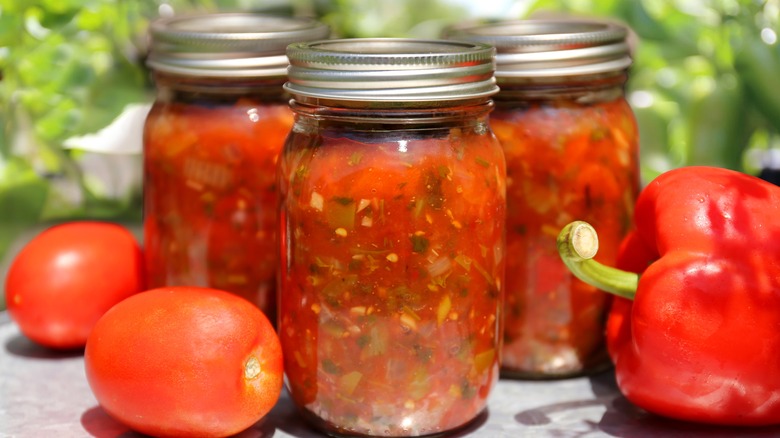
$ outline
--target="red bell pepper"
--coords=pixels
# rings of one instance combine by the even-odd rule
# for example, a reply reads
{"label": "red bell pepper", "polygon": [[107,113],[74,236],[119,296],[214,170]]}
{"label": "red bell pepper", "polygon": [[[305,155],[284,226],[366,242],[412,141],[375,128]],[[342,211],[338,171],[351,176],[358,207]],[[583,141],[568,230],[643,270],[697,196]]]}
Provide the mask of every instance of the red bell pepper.
{"label": "red bell pepper", "polygon": [[767,425],[780,423],[780,188],[752,176],[720,168],[687,167],[666,172],[651,182],[641,193],[637,201],[634,219],[635,228],[623,242],[616,269],[591,260],[598,247],[596,231],[583,221],[570,224],[562,231],[558,241],[559,252],[570,270],[581,279],[602,289],[620,295],[613,302],[607,326],[607,341],[619,388],[628,400],[645,410],[668,417],[697,422],[727,425]]}

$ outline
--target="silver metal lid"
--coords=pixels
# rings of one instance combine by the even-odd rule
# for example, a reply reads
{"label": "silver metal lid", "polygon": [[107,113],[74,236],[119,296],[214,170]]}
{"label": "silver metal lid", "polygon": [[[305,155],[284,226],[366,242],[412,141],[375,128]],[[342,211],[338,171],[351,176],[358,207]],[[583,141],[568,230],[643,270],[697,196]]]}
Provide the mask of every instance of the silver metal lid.
{"label": "silver metal lid", "polygon": [[626,28],[616,24],[599,22],[562,20],[488,20],[465,23],[451,27],[444,31],[447,39],[475,41],[496,46],[497,78],[522,78],[582,75],[615,72],[627,69],[632,62],[626,38],[628,33]]}
{"label": "silver metal lid", "polygon": [[329,28],[315,20],[249,13],[215,13],[199,15],[175,16],[153,21],[148,32],[151,38],[150,51],[147,63],[154,70],[180,75],[204,77],[284,77],[288,64],[284,51],[291,42],[318,40],[329,37]]}
{"label": "silver metal lid", "polygon": [[295,43],[288,47],[287,54],[290,61],[286,90],[294,96],[351,101],[419,102],[451,101],[487,97],[499,91],[493,75],[495,49],[488,45],[471,42],[385,38],[367,38]]}

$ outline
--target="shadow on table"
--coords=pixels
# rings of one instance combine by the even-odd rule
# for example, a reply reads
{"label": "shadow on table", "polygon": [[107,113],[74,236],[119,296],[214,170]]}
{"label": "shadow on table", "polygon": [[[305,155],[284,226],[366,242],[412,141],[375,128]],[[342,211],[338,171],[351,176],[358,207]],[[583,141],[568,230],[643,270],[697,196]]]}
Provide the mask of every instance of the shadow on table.
{"label": "shadow on table", "polygon": [[[234,438],[270,438],[275,436],[277,431],[299,438],[319,438],[325,436],[307,424],[298,413],[286,390],[285,389],[272,411],[257,423],[248,429],[234,436]],[[83,413],[81,417],[81,425],[89,435],[96,438],[139,438],[148,436],[135,432],[112,418],[99,406],[94,406]],[[489,415],[486,409],[477,418],[462,429],[447,435],[447,438],[457,438],[469,436],[485,424]]]}
{"label": "shadow on table", "polygon": [[[319,438],[325,436],[323,433],[316,430],[308,423],[298,411],[290,397],[286,389],[285,389],[273,410],[257,425],[264,425],[272,435],[263,435],[263,437],[272,437],[273,431],[278,430],[295,437],[300,438]],[[462,428],[447,434],[447,438],[459,438],[469,436],[479,429],[488,421],[489,414],[486,408],[481,414]]]}
{"label": "shadow on table", "polygon": [[28,338],[21,334],[17,333],[9,338],[4,346],[6,350],[10,355],[35,359],[65,359],[82,356],[84,353],[84,349],[60,350],[50,349],[35,343]]}
{"label": "shadow on table", "polygon": [[126,438],[143,437],[145,436],[132,431],[112,418],[99,406],[94,406],[83,413],[80,420],[82,426],[90,436],[98,438]]}
{"label": "shadow on table", "polygon": [[[234,438],[270,438],[274,436],[277,430],[299,438],[318,438],[323,436],[312,429],[300,418],[286,390],[283,390],[279,400],[270,413],[261,420],[246,430],[234,436]],[[148,436],[131,430],[111,417],[99,406],[94,406],[83,413],[81,417],[81,425],[89,435],[96,438],[139,438]]]}
{"label": "shadow on table", "polygon": [[489,410],[486,408],[473,420],[461,429],[446,435],[447,438],[458,438],[468,436],[470,435],[479,429],[487,422],[489,415]]}
{"label": "shadow on table", "polygon": [[[149,436],[131,430],[111,417],[99,406],[94,406],[83,413],[81,417],[81,424],[85,431],[91,436],[97,438],[143,438]],[[262,420],[261,421],[244,431],[233,436],[233,438],[269,438],[274,436],[276,428]]]}
{"label": "shadow on table", "polygon": [[[595,430],[614,437],[646,438],[654,437],[673,438],[681,437],[731,438],[738,437],[751,438],[780,437],[780,427],[766,427],[746,428],[703,425],[660,417],[638,408],[620,394],[615,381],[614,373],[610,371],[589,378],[594,398],[557,403],[523,411],[515,415],[515,420],[522,425],[530,427],[539,426],[545,427],[545,432],[551,432],[548,426],[555,422],[552,417],[576,417],[578,410],[601,406],[606,409],[599,421],[594,421],[590,419],[582,420],[581,436],[591,435]],[[560,431],[568,437],[578,436],[579,434],[570,430]]]}

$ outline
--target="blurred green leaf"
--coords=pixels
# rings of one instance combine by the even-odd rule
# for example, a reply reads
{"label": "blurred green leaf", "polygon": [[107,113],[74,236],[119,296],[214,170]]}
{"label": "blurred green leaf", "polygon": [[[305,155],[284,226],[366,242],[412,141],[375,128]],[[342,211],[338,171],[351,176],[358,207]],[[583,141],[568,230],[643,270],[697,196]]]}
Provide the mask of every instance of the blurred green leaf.
{"label": "blurred green leaf", "polygon": [[10,244],[17,238],[21,231],[38,221],[45,205],[49,187],[48,182],[37,175],[26,162],[18,159],[14,159],[1,164],[0,181],[0,259],[2,259]]}
{"label": "blurred green leaf", "polygon": [[462,7],[439,0],[427,0],[421,8],[422,2],[414,0],[398,0],[391,2],[383,0],[334,0],[320,5],[321,20],[331,26],[336,37],[405,37],[434,38],[439,36],[444,26],[450,23],[470,18]]}
{"label": "blurred green leaf", "polygon": [[[669,140],[668,129],[669,121],[676,113],[676,107],[671,115],[665,115],[655,107],[644,106],[635,106],[634,113],[639,127],[640,143],[643,158],[640,163],[644,180],[648,181],[653,179],[664,171],[677,167],[678,163],[672,161],[669,149]],[[660,96],[644,89],[641,93],[645,93],[645,99],[649,102],[655,102],[657,107]]]}
{"label": "blurred green leaf", "polygon": [[649,14],[646,9],[643,1],[629,1],[622,2],[623,6],[621,17],[627,22],[631,23],[632,30],[638,34],[643,40],[650,40],[663,41],[669,38],[668,32],[661,22]]}
{"label": "blurred green leaf", "polygon": [[744,34],[735,58],[735,67],[745,88],[756,106],[776,130],[780,131],[780,86],[778,86],[778,76],[780,72],[780,47],[776,44],[771,46],[762,41],[757,30],[748,28]]}
{"label": "blurred green leaf", "polygon": [[689,118],[689,152],[688,161],[701,165],[719,166],[737,170],[742,169],[742,155],[746,147],[746,119],[745,102],[741,85],[733,75],[724,76],[718,78],[710,89],[695,99],[691,106]]}
{"label": "blurred green leaf", "polygon": [[[45,210],[38,210],[39,217],[27,217],[28,224],[56,215],[104,215],[113,208],[116,214],[124,214],[123,200],[103,199],[92,195],[75,160],[77,154],[63,149],[64,139],[100,130],[119,115],[127,104],[151,101],[152,89],[142,58],[147,23],[158,13],[159,2],[155,0],[132,1],[116,0],[31,0],[23,2],[12,0],[0,0],[0,66],[2,73],[0,84],[0,116],[5,134],[0,145],[0,171],[12,160],[26,162],[31,173],[25,176],[26,181],[40,180],[43,185],[48,184],[43,175],[55,177],[59,185],[64,184],[80,194],[56,200],[51,196]],[[9,172],[0,172],[0,188],[9,184]],[[192,5],[198,1],[173,0],[171,5]]]}

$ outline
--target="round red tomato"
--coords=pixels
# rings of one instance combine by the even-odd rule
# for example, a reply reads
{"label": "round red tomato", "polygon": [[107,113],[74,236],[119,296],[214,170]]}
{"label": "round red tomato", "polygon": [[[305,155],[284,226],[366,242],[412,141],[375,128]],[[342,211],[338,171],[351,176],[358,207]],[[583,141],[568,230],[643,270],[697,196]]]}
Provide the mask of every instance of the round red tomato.
{"label": "round red tomato", "polygon": [[233,294],[213,289],[177,286],[154,289],[128,298],[111,309],[99,320],[88,340],[85,351],[85,369],[89,384],[99,403],[109,415],[136,431],[155,436],[188,437],[227,436],[245,430],[268,413],[277,401],[282,389],[283,369],[281,345],[272,325],[261,311],[248,301]]}
{"label": "round red tomato", "polygon": [[83,348],[96,321],[113,305],[144,289],[143,262],[141,249],[133,235],[124,227],[110,223],[83,221],[66,223],[54,226],[35,236],[16,256],[9,268],[5,287],[8,312],[25,336],[42,345],[60,349]]}

